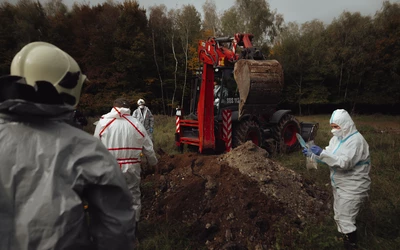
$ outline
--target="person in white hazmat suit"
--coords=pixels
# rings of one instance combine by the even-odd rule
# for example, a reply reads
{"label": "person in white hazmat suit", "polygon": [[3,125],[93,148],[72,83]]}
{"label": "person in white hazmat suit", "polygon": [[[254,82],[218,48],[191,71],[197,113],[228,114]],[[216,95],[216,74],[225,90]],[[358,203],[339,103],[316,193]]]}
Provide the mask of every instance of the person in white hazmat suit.
{"label": "person in white hazmat suit", "polygon": [[143,99],[139,99],[137,102],[138,107],[137,109],[133,111],[132,116],[140,121],[144,126],[147,132],[151,139],[152,140],[153,140],[154,120],[154,118],[150,110],[146,105],[145,107],[145,102]]}
{"label": "person in white hazmat suit", "polygon": [[[131,250],[134,246],[135,236],[135,213],[132,207],[133,201],[123,176],[115,159],[101,143],[91,135],[69,124],[74,108],[79,102],[82,85],[86,79],[75,60],[62,50],[51,44],[43,42],[33,42],[23,47],[15,56],[11,65],[11,75],[0,77],[0,141],[2,145],[0,149],[0,250],[63,249]],[[85,213],[83,204],[89,205]],[[90,219],[85,218],[88,213]]]}
{"label": "person in white hazmat suit", "polygon": [[100,139],[117,160],[125,177],[134,201],[134,208],[136,212],[136,222],[140,221],[141,205],[141,193],[140,189],[141,173],[141,152],[145,155],[150,166],[156,165],[158,161],[153,148],[153,144],[143,125],[136,119],[130,115],[130,105],[128,100],[121,98],[119,98],[114,101],[113,107],[110,112],[102,116],[96,126],[94,136]]}
{"label": "person in white hazmat suit", "polygon": [[324,150],[317,146],[313,146],[309,149],[304,149],[303,153],[307,156],[327,164],[330,168],[330,172],[331,184],[333,188],[334,206],[334,218],[339,232],[344,234],[344,244],[346,249],[357,249],[357,244],[356,217],[359,212],[361,204],[368,196],[368,191],[370,188],[371,180],[369,174],[371,163],[370,159],[369,146],[363,136],[358,132],[352,119],[346,110],[338,109],[333,112],[330,121],[331,131],[333,135],[327,147]]}

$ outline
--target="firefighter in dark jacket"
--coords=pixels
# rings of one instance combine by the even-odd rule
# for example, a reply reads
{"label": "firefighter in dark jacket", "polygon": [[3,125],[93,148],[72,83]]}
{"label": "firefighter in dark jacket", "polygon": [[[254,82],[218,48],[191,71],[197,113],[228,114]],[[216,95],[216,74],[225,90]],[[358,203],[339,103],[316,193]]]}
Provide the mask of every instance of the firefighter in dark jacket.
{"label": "firefighter in dark jacket", "polygon": [[[0,78],[0,236],[0,250],[85,249],[130,250],[134,248],[135,212],[132,206],[132,199],[124,178],[115,159],[97,138],[68,124],[72,113],[79,100],[82,85],[86,78],[73,58],[55,46],[42,42],[34,42],[25,46],[14,58],[11,65],[11,75]],[[85,219],[84,200],[88,205],[89,220]]]}

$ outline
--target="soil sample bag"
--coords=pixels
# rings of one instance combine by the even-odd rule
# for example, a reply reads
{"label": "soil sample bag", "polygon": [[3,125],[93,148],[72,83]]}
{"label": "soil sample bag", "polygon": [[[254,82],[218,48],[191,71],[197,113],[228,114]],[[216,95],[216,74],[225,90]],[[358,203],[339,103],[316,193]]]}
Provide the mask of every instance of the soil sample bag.
{"label": "soil sample bag", "polygon": [[[318,166],[317,162],[310,157],[306,157],[306,167],[308,170],[313,169],[317,169],[317,164]],[[311,148],[311,146],[315,145],[313,140],[310,141],[306,143],[307,147],[307,148]]]}

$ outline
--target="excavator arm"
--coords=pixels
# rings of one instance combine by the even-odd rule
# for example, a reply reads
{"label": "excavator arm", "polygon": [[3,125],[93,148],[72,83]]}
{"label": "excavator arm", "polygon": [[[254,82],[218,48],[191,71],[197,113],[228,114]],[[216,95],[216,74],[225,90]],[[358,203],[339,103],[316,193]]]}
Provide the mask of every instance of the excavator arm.
{"label": "excavator arm", "polygon": [[205,63],[203,67],[202,82],[200,87],[200,91],[198,105],[197,109],[198,113],[198,120],[199,142],[199,151],[201,154],[204,150],[209,149],[215,150],[215,144],[214,121],[214,95],[213,91],[214,81],[214,68],[212,64],[207,64]]}
{"label": "excavator arm", "polygon": [[218,67],[223,67],[229,65],[233,66],[236,61],[237,61],[238,57],[229,47],[236,46],[237,43],[232,38],[226,37],[224,38],[210,38],[205,41],[203,40],[199,41],[198,50],[199,60],[203,63],[202,82],[200,88],[199,99],[197,107],[198,129],[199,136],[198,140],[199,152],[209,149],[215,150],[214,112],[214,69]]}
{"label": "excavator arm", "polygon": [[[212,37],[207,40],[200,40],[198,46],[198,50],[199,60],[203,62],[203,64],[212,65],[215,67],[221,66],[219,67],[233,66],[240,59],[247,59],[264,60],[262,53],[256,48],[252,44],[253,34],[248,34],[236,33],[233,38],[231,37],[226,37],[216,38]],[[242,49],[240,56],[237,53],[237,48],[238,44]]]}
{"label": "excavator arm", "polygon": [[199,41],[198,47],[198,51],[199,59],[205,65],[211,65],[215,67],[233,66],[238,59],[238,55],[235,53],[236,49],[237,43],[233,38],[226,37],[222,38],[209,38],[207,41],[203,40]]}

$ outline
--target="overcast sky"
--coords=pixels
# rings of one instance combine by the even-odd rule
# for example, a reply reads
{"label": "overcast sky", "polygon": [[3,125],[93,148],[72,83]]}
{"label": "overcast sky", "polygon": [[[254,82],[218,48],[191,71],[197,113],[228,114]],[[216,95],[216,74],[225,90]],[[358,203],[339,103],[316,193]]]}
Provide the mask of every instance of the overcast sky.
{"label": "overcast sky", "polygon": [[[373,16],[382,6],[383,0],[268,0],[271,10],[275,10],[276,8],[277,13],[283,14],[286,22],[295,21],[299,23],[303,23],[314,19],[318,19],[328,24],[336,17],[339,17],[342,11],[359,12],[363,15],[369,15]],[[202,6],[205,2],[205,0],[138,0],[139,4],[145,8],[155,5],[165,4],[168,9],[179,8],[186,4],[193,4],[199,12],[202,13]],[[235,1],[233,0],[215,0],[218,13],[222,13],[233,5]],[[106,0],[63,0],[68,6],[72,6],[72,2],[81,2],[85,1],[93,5],[104,2]],[[0,2],[7,1],[12,2],[16,2],[19,0],[0,0]],[[390,0],[390,2],[400,3],[400,0]],[[113,0],[121,3],[124,0]]]}

